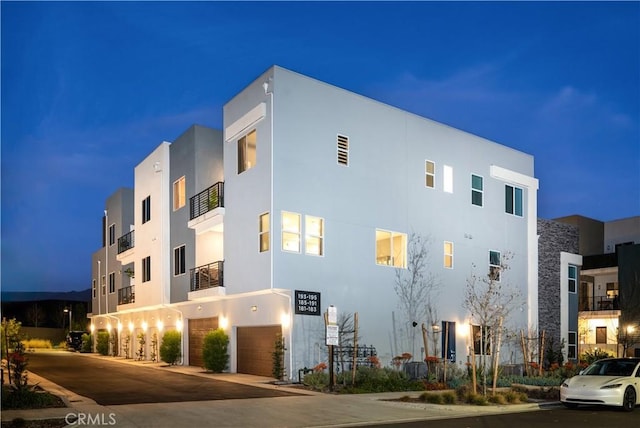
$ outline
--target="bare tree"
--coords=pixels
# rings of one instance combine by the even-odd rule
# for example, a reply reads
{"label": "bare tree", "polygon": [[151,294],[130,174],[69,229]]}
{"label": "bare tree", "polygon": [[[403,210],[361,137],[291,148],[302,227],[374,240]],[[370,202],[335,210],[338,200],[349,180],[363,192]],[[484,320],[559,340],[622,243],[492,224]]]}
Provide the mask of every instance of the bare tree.
{"label": "bare tree", "polygon": [[[486,378],[487,374],[486,359],[487,352],[491,357],[491,365],[494,369],[494,393],[497,373],[497,365],[499,361],[499,353],[504,327],[512,311],[522,303],[519,291],[503,281],[503,274],[508,268],[507,262],[513,257],[509,254],[503,254],[497,265],[492,266],[487,274],[476,274],[472,272],[471,276],[467,279],[467,285],[463,305],[470,313],[472,321],[479,325],[481,347],[480,351],[481,359],[481,373],[483,377],[483,394],[486,394]],[[475,270],[475,264],[471,267]],[[475,352],[472,346],[471,352]]]}
{"label": "bare tree", "polygon": [[42,307],[37,304],[39,303],[34,303],[34,305],[30,306],[26,313],[27,317],[31,324],[35,327],[39,327],[39,324],[45,320],[46,315]]}
{"label": "bare tree", "polygon": [[439,286],[434,275],[428,271],[429,255],[427,245],[430,240],[417,233],[411,233],[407,243],[407,269],[396,269],[394,288],[399,300],[400,307],[405,317],[404,329],[412,355],[415,357],[415,350],[416,338],[418,331],[416,327],[421,320],[427,319],[428,310],[433,304],[434,295]]}

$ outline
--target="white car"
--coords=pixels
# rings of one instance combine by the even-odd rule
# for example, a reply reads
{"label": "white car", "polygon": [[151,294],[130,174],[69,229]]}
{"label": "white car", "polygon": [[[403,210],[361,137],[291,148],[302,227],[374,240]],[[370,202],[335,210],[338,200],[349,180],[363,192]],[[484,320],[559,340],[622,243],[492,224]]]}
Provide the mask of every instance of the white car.
{"label": "white car", "polygon": [[560,401],[569,408],[575,408],[579,405],[601,405],[621,407],[624,411],[633,411],[636,405],[640,404],[640,358],[610,358],[597,361],[592,364],[575,376],[564,381],[560,389]]}

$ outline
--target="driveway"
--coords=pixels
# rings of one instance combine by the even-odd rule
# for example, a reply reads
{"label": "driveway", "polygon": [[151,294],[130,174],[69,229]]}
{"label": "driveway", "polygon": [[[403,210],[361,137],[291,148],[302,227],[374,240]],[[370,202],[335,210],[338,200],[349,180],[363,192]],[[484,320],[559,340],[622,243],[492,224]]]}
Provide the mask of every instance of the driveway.
{"label": "driveway", "polygon": [[258,387],[199,376],[178,373],[160,368],[145,367],[140,364],[130,364],[68,352],[39,352],[29,354],[29,370],[75,393],[89,398],[101,405],[111,405],[219,400],[294,396],[299,394],[281,390]]}

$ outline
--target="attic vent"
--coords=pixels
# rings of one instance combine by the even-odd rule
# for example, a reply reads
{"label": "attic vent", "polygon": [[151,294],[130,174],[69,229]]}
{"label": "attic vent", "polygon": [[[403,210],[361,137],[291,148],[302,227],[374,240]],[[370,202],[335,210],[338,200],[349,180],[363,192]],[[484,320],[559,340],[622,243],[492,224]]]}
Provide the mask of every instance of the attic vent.
{"label": "attic vent", "polygon": [[337,135],[337,162],[341,165],[348,166],[349,162],[349,140],[347,136]]}

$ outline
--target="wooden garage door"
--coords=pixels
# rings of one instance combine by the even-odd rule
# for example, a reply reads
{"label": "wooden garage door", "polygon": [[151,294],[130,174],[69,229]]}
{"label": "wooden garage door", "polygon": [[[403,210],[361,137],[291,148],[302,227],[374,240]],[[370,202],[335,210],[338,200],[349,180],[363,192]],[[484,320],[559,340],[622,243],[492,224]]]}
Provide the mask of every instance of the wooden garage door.
{"label": "wooden garage door", "polygon": [[272,372],[273,364],[272,355],[275,349],[275,342],[278,335],[281,334],[281,326],[237,327],[237,372],[262,376],[272,377]]}
{"label": "wooden garage door", "polygon": [[203,342],[205,335],[210,331],[218,328],[218,317],[210,317],[212,318],[189,319],[189,365],[200,367],[204,367],[202,356]]}

